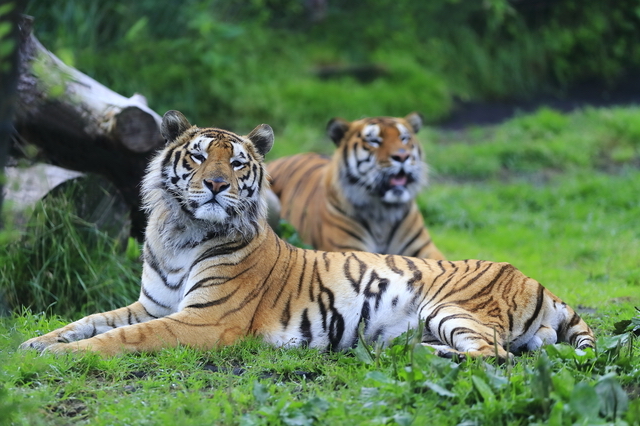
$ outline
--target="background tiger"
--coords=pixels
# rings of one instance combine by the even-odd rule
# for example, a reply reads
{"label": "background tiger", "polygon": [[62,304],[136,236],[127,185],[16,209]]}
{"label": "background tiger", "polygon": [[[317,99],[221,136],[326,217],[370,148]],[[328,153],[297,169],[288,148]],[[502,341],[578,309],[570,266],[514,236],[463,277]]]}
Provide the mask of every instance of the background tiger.
{"label": "background tiger", "polygon": [[414,198],[426,184],[427,168],[420,145],[415,136],[423,124],[419,113],[412,113],[403,118],[381,117],[367,118],[351,122],[338,118],[331,119],[327,127],[328,134],[337,146],[332,159],[312,152],[281,158],[267,164],[272,189],[280,200],[281,208],[280,215],[295,228],[304,242],[319,250],[334,251],[365,251],[377,253],[397,254],[423,258],[444,259],[443,255],[433,243]]}
{"label": "background tiger", "polygon": [[20,347],[59,352],[90,350],[106,355],[137,351],[153,351],[182,344],[204,349],[230,344],[252,333],[275,345],[308,345],[314,347],[340,349],[352,347],[358,339],[358,327],[362,322],[367,340],[386,342],[424,320],[423,340],[441,355],[497,356],[503,359],[512,355],[506,350],[536,349],[543,344],[564,340],[580,348],[594,347],[593,332],[572,309],[538,283],[509,264],[472,260],[453,262],[360,252],[323,252],[296,248],[279,239],[266,223],[266,193],[268,185],[262,159],[274,143],[271,127],[262,124],[245,137],[220,129],[192,127],[181,113],[170,111],[163,116],[162,132],[169,144],[152,160],[143,183],[144,203],[150,216],[145,236],[143,270],[140,297],[134,304],[116,310],[90,316],[24,343]]}

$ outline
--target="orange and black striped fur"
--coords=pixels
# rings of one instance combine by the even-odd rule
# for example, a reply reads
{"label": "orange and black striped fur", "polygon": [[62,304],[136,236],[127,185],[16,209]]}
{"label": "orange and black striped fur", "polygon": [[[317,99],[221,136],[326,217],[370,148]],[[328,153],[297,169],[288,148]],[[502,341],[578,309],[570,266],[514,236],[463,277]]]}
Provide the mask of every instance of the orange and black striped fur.
{"label": "orange and black striped fur", "polygon": [[281,158],[267,164],[272,190],[280,200],[281,216],[295,228],[304,242],[319,250],[332,251],[363,251],[437,259],[445,258],[432,241],[414,198],[426,184],[427,168],[420,145],[415,136],[422,125],[421,114],[413,113],[403,118],[383,117],[367,118],[351,122],[338,118],[331,119],[327,127],[328,133],[337,147],[331,159],[313,152]]}
{"label": "orange and black striped fur", "polygon": [[438,354],[510,357],[512,353],[563,340],[581,349],[595,346],[592,331],[571,308],[535,281],[509,264],[475,260],[453,262],[360,252],[324,252],[295,248],[277,237],[266,223],[265,192],[268,186],[263,160],[273,143],[272,128],[262,124],[245,137],[220,129],[192,127],[180,112],[170,111],[163,118],[162,131],[169,144],[152,161],[143,183],[144,200],[149,216],[144,245],[144,261],[140,297],[134,304],[113,311],[92,315],[44,335],[27,341],[20,347],[62,352],[91,350],[106,355],[140,351],[154,351],[180,344],[205,349],[231,344],[248,335],[256,335],[275,345],[291,346],[302,345],[339,350],[352,347],[357,341],[359,324],[363,323],[365,339],[385,342],[423,321],[424,344],[434,347]]}

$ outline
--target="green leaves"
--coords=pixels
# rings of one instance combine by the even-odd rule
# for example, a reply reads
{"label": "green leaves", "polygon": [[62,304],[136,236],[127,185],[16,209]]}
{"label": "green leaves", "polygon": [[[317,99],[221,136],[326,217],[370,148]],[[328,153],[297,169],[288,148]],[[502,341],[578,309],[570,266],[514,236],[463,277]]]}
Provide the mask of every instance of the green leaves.
{"label": "green leaves", "polygon": [[620,417],[628,408],[628,401],[629,399],[627,395],[616,378],[614,374],[607,374],[599,379],[594,388],[600,403],[600,413],[608,419],[614,420]]}
{"label": "green leaves", "polygon": [[429,381],[428,380],[423,383],[423,386],[431,390],[440,396],[452,398],[456,396],[456,394],[437,384]]}
{"label": "green leaves", "polygon": [[[523,355],[516,364],[509,366],[497,366],[481,360],[468,360],[460,364],[436,356],[410,336],[397,338],[395,344],[379,354],[374,370],[366,373],[367,387],[361,388],[361,399],[371,405],[378,401],[392,401],[400,409],[421,404],[422,400],[437,399],[439,408],[461,419],[482,419],[479,423],[514,423],[585,424],[595,424],[623,419],[634,405],[629,405],[629,398],[621,384],[622,378],[612,371],[610,351],[619,347],[619,341],[604,346],[597,352],[590,349],[582,351],[565,344],[548,345],[544,349],[529,356]],[[370,369],[374,366],[372,352],[363,350],[357,357]],[[627,361],[624,366],[632,365],[635,361]],[[391,366],[393,374],[387,372]]]}
{"label": "green leaves", "polygon": [[249,414],[245,414],[242,419],[241,424],[246,426],[259,425],[263,425],[284,424],[288,426],[309,426],[313,424],[324,415],[329,408],[329,404],[325,399],[317,397],[313,397],[305,402],[292,400],[291,395],[285,395],[277,399],[272,395],[264,384],[256,381],[254,384],[253,394],[260,406],[255,413]]}
{"label": "green leaves", "polygon": [[639,314],[628,320],[617,321],[614,325],[614,332],[619,335],[624,334],[631,333],[637,336],[640,336],[640,308],[635,307],[637,313]]}
{"label": "green leaves", "polygon": [[587,420],[591,419],[592,420],[597,418],[599,413],[599,404],[598,396],[594,388],[585,383],[578,383],[573,390],[567,405],[570,413],[575,417]]}
{"label": "green leaves", "polygon": [[485,404],[491,405],[495,404],[496,400],[496,396],[491,388],[482,378],[476,375],[472,375],[471,379],[475,389],[480,395]]}

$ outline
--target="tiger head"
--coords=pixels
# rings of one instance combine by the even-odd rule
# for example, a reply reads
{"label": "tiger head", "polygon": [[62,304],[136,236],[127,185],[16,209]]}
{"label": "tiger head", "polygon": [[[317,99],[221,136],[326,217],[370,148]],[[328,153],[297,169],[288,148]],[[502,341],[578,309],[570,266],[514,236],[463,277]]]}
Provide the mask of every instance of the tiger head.
{"label": "tiger head", "polygon": [[427,166],[423,160],[421,147],[415,136],[423,124],[422,116],[415,112],[403,118],[384,117],[366,118],[351,122],[338,118],[331,119],[327,126],[327,132],[338,148],[334,161],[338,157],[339,179],[346,196],[354,205],[367,206],[382,203],[388,206],[396,206],[404,204],[412,200],[426,183]]}
{"label": "tiger head", "polygon": [[274,136],[271,127],[265,124],[258,126],[246,138],[218,128],[200,128],[191,125],[179,111],[168,111],[163,118],[160,131],[168,144],[151,163],[143,184],[143,195],[147,211],[168,206],[173,214],[166,219],[177,221],[189,230],[195,229],[220,235],[230,235],[235,232],[245,235],[251,229],[255,229],[266,214],[266,205],[263,192],[267,187],[263,159],[273,144]]}

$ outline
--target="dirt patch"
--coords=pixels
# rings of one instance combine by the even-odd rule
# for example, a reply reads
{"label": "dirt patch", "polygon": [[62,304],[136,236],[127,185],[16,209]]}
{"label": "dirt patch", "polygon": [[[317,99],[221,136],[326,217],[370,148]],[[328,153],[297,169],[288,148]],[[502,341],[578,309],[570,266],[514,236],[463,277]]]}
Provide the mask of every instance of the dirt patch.
{"label": "dirt patch", "polygon": [[81,400],[77,398],[69,398],[59,401],[58,403],[49,405],[48,409],[50,412],[62,417],[78,419],[82,419],[88,416],[86,404]]}
{"label": "dirt patch", "polygon": [[614,83],[596,80],[586,81],[555,95],[535,95],[529,98],[511,99],[499,101],[477,101],[471,102],[455,101],[453,110],[450,115],[434,126],[444,129],[456,130],[471,126],[482,126],[498,124],[520,114],[534,112],[542,107],[546,107],[565,112],[569,112],[587,107],[606,107],[640,105],[640,70],[626,72],[624,76]]}

